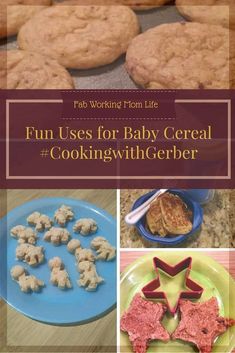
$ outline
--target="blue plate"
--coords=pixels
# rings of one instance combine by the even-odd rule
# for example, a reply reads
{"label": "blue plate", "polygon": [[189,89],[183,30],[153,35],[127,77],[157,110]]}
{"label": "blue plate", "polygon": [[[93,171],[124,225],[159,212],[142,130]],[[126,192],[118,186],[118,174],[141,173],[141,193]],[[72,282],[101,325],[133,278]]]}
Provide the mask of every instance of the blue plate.
{"label": "blue plate", "polygon": [[[54,286],[49,283],[50,275],[50,271],[46,262],[35,268],[33,268],[19,261],[15,260],[15,250],[18,241],[10,236],[10,229],[18,224],[27,225],[26,219],[29,214],[36,211],[46,214],[52,218],[56,209],[63,204],[67,205],[72,207],[75,213],[75,219],[84,218],[92,218],[97,221],[99,229],[96,234],[84,237],[83,235],[73,233],[73,226],[76,221],[68,222],[67,228],[70,232],[73,238],[78,238],[81,242],[83,248],[89,247],[92,239],[97,236],[104,236],[112,245],[116,247],[116,223],[113,217],[103,210],[91,204],[78,200],[67,198],[45,198],[33,200],[18,207],[9,212],[8,215],[0,220],[0,295],[11,306],[21,313],[31,318],[48,324],[61,325],[68,325],[83,324],[97,319],[114,309],[116,304],[116,260],[108,262],[102,261],[96,261],[97,273],[104,278],[105,282],[98,286],[97,290],[93,292],[89,292],[84,289],[79,287],[76,282],[79,277],[75,264],[75,257],[67,251],[66,245],[55,246],[42,240],[44,233],[38,233],[39,237],[37,245],[43,245],[45,249],[45,256],[47,261],[54,256],[61,257],[70,276],[74,288],[63,291]],[[22,293],[17,283],[11,279],[10,274],[11,267],[17,264],[23,264],[29,271],[29,273],[35,275],[46,283],[46,287],[44,287],[40,293]]]}
{"label": "blue plate", "polygon": [[[187,238],[193,234],[201,225],[203,220],[203,212],[201,207],[198,203],[193,201],[187,194],[186,192],[180,190],[176,190],[170,189],[168,192],[179,196],[185,203],[192,212],[193,216],[193,226],[192,231],[186,234],[169,237],[161,237],[157,235],[154,235],[147,230],[146,225],[146,216],[142,217],[136,226],[142,236],[148,240],[154,242],[170,246],[178,244],[182,242]],[[143,203],[149,199],[157,190],[154,190],[144,195],[137,199],[132,208],[132,211],[138,207]]]}

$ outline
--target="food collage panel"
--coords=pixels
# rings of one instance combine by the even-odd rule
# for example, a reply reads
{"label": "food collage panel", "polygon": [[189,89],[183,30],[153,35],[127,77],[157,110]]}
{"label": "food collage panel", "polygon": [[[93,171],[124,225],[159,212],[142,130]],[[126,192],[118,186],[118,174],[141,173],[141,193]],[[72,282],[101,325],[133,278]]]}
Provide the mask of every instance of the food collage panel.
{"label": "food collage panel", "polygon": [[116,89],[225,89],[234,88],[234,69],[235,61],[233,52],[235,13],[233,0],[178,0],[174,1],[164,0],[54,0],[1,0],[0,35],[0,67],[1,81],[0,88],[17,89]]}
{"label": "food collage panel", "polygon": [[120,244],[122,248],[120,260],[120,352],[133,352],[137,353],[154,352],[197,352],[201,353],[220,352],[233,352],[235,344],[235,284],[234,221],[234,190],[218,189],[157,189],[153,190],[143,189],[122,189],[120,196]]}
{"label": "food collage panel", "polygon": [[1,318],[8,336],[8,346],[29,346],[32,351],[34,346],[42,346],[41,339],[47,340],[45,346],[57,347],[59,338],[62,346],[70,347],[91,347],[100,345],[100,337],[105,337],[101,345],[108,350],[116,346],[116,313],[117,253],[116,190],[19,190],[1,191],[1,201],[5,203],[5,207],[2,211],[0,223],[1,235],[1,248],[5,247],[6,251],[4,261],[1,256],[1,276],[0,286],[1,302],[5,301],[8,305]]}
{"label": "food collage panel", "polygon": [[[196,158],[173,158],[181,174],[177,170],[166,178],[154,163],[164,160],[166,166],[171,157],[161,158],[162,144],[175,143],[174,147],[188,145],[197,156],[197,142],[206,157],[201,165],[208,169],[218,158],[223,159],[218,174],[231,164],[234,152],[233,125],[235,76],[235,0],[0,0],[0,115],[0,142],[4,155],[4,161],[0,161],[0,174],[4,167],[4,182],[0,179],[0,353],[56,353],[235,353],[235,200],[234,173],[221,181],[219,177],[207,178],[199,171],[200,184],[189,166]],[[15,107],[10,108],[11,94],[18,100],[32,101],[38,99],[31,111],[34,137],[23,138],[30,141],[33,151],[41,144],[67,142],[58,158],[43,159],[39,175],[21,175],[22,165],[16,158],[14,170],[19,166],[19,176],[9,177],[10,163],[14,150],[10,145],[19,141],[16,129],[9,117],[11,112],[17,113]],[[211,103],[217,91],[221,101],[229,101],[228,108],[231,118],[216,142],[215,149],[208,153],[206,141],[214,138],[214,127],[207,125],[212,137],[202,136],[207,131],[200,119],[196,120],[188,107],[175,108],[178,92],[189,99],[203,97]],[[42,108],[43,123],[33,115],[43,98],[66,105],[58,108],[52,105],[50,121]],[[177,121],[177,129],[184,137],[161,138],[161,130],[164,123],[174,126],[176,118],[182,117],[189,116],[190,122]],[[145,151],[142,146],[150,142],[158,153],[153,156],[133,157],[132,150]],[[91,104],[86,117],[78,115],[86,110],[86,100],[80,101],[79,91],[88,94]],[[117,134],[129,127],[133,133],[129,139]],[[88,167],[88,176],[81,166],[85,160],[92,161],[92,168]],[[57,126],[48,126],[59,111],[61,116]],[[149,176],[143,165],[145,159],[152,165]],[[103,130],[103,150],[98,143],[102,138],[94,133]],[[63,127],[69,139],[56,136]],[[138,158],[139,177],[131,163]],[[225,140],[222,134],[226,129],[228,139],[226,148],[221,147]],[[154,140],[145,136],[143,131],[153,131]],[[57,172],[58,162],[62,164],[60,176]],[[10,136],[13,131],[17,136],[12,142]],[[105,158],[99,158],[103,151],[108,151]],[[126,95],[126,104],[122,105],[124,91]],[[142,95],[149,94],[150,99],[145,101]],[[163,105],[167,111],[159,117]],[[36,165],[26,159],[31,169]],[[113,173],[109,173],[116,157]],[[46,138],[38,136],[46,131]],[[45,123],[46,129],[42,130],[40,125]],[[100,162],[104,167],[99,174]],[[97,121],[101,124],[93,131]],[[219,105],[218,112],[224,113]],[[199,107],[194,116],[201,112]],[[2,144],[2,130],[5,138]],[[127,163],[129,172],[125,174]],[[222,157],[227,153],[228,159]]]}

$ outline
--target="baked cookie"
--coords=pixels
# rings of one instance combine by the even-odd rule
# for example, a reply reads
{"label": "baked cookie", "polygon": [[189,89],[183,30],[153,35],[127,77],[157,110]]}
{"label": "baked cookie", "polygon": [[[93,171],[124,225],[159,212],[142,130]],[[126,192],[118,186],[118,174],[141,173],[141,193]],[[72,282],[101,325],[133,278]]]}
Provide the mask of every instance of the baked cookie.
{"label": "baked cookie", "polygon": [[88,291],[94,291],[97,289],[98,285],[104,282],[104,279],[100,276],[98,275],[95,264],[92,262],[87,261],[83,261],[83,262],[78,263],[78,270],[80,274],[80,278],[77,282],[80,287],[84,287]]}
{"label": "baked cookie", "polygon": [[70,89],[74,87],[73,81],[70,75],[65,68],[60,65],[53,59],[43,56],[39,54],[20,50],[12,50],[8,51],[0,51],[0,89]]}
{"label": "baked cookie", "polygon": [[31,266],[35,267],[39,265],[43,262],[45,258],[44,253],[44,248],[41,246],[35,246],[31,244],[25,243],[21,243],[23,244],[18,245],[16,249],[16,259],[25,262],[30,266]]}
{"label": "baked cookie", "polygon": [[69,275],[60,257],[55,257],[51,259],[50,259],[48,264],[51,271],[50,281],[53,285],[58,287],[58,288],[63,290],[72,288],[72,286]]}
{"label": "baked cookie", "polygon": [[70,234],[69,231],[63,228],[56,227],[52,227],[51,229],[44,234],[43,240],[50,242],[54,245],[57,246],[63,244],[67,244],[70,238]]}
{"label": "baked cookie", "polygon": [[44,282],[32,275],[29,275],[27,271],[24,267],[17,265],[13,267],[12,267],[11,271],[10,271],[12,279],[16,281],[18,284],[22,292],[28,293],[29,292],[38,292],[42,289],[41,288],[45,286]]}
{"label": "baked cookie", "polygon": [[33,245],[36,244],[37,240],[37,234],[32,228],[23,226],[24,225],[17,225],[12,228],[10,232],[12,237],[18,239],[18,242],[19,244],[28,243]]}
{"label": "baked cookie", "polygon": [[51,0],[36,0],[38,1],[32,0],[1,0],[0,9],[0,38],[2,38],[13,35],[17,34],[21,26],[35,14],[51,4]]}
{"label": "baked cookie", "polygon": [[207,23],[212,24],[221,25],[225,27],[229,27],[229,23],[231,28],[235,29],[235,4],[234,0],[176,0],[176,4],[179,11],[183,16],[190,20],[202,23]]}
{"label": "baked cookie", "polygon": [[74,254],[76,250],[77,249],[81,247],[81,244],[79,240],[77,239],[72,239],[68,242],[67,246],[67,250],[71,253]]}
{"label": "baked cookie", "polygon": [[138,11],[148,10],[153,8],[162,6],[168,3],[171,0],[65,0],[60,3],[62,5],[68,4],[79,5],[121,5],[130,6],[133,10]]}
{"label": "baked cookie", "polygon": [[226,89],[234,85],[233,79],[229,77],[229,62],[234,68],[235,57],[231,52],[229,55],[229,30],[220,26],[216,26],[207,24],[191,23],[173,23],[171,24],[164,24],[153,28],[134,38],[128,48],[126,56],[126,69],[130,75],[137,84],[150,89],[195,89],[199,88],[212,89]]}
{"label": "baked cookie", "polygon": [[98,226],[95,220],[90,218],[82,218],[78,220],[77,220],[74,226],[73,227],[74,232],[79,233],[84,236],[96,233]]}
{"label": "baked cookie", "polygon": [[42,232],[51,228],[53,224],[53,222],[48,216],[37,211],[35,211],[27,217],[27,221],[29,225],[34,226],[36,231]]}
{"label": "baked cookie", "polygon": [[137,17],[129,7],[123,6],[61,6],[57,5],[46,9],[37,14],[22,27],[18,36],[19,48],[41,53],[56,59],[62,65],[68,68],[86,69],[100,66],[111,63],[116,60],[119,56],[125,52],[132,38],[138,34],[139,28]]}
{"label": "baked cookie", "polygon": [[95,237],[91,242],[91,248],[95,250],[96,250],[97,256],[96,258],[99,260],[109,261],[113,260],[116,256],[116,249],[110,244],[106,238],[99,236],[97,237]]}
{"label": "baked cookie", "polygon": [[54,215],[54,219],[61,227],[65,227],[67,223],[68,222],[73,220],[74,218],[74,213],[72,207],[66,205],[62,205],[55,211]]}

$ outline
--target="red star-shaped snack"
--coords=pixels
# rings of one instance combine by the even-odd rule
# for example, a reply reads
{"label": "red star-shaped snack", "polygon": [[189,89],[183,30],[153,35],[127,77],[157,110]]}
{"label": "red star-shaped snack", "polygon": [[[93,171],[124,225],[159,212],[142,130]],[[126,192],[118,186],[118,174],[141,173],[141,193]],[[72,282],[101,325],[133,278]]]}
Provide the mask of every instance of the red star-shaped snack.
{"label": "red star-shaped snack", "polygon": [[[173,266],[165,262],[158,257],[154,257],[153,260],[154,266],[157,276],[157,277],[142,288],[142,291],[146,298],[165,299],[169,312],[173,315],[175,314],[178,308],[178,304],[180,299],[199,299],[203,292],[203,288],[191,279],[190,280],[190,275],[192,263],[192,258],[190,257],[186,258],[180,262]],[[172,277],[176,276],[177,274],[186,269],[185,280],[185,285],[188,289],[180,291],[177,295],[176,304],[172,308],[169,302],[166,291],[159,291],[155,290],[161,286],[159,272],[159,268],[164,272]]]}
{"label": "red star-shaped snack", "polygon": [[201,353],[211,353],[213,344],[216,338],[227,330],[231,326],[235,325],[235,320],[231,319],[224,318],[219,316],[219,309],[217,300],[214,296],[211,299],[205,302],[201,303],[193,303],[189,301],[185,300],[180,300],[179,304],[179,308],[181,315],[181,320],[178,326],[175,331],[172,335],[172,339],[179,339],[188,342],[194,343],[198,348]]}
{"label": "red star-shaped snack", "polygon": [[162,325],[161,321],[166,311],[166,305],[159,303],[155,303],[143,299],[140,294],[136,294],[133,299],[129,308],[123,315],[121,319],[121,330],[128,333],[134,352],[139,353],[145,353],[148,347],[149,341],[154,340],[160,340],[167,341],[171,338],[169,334]]}

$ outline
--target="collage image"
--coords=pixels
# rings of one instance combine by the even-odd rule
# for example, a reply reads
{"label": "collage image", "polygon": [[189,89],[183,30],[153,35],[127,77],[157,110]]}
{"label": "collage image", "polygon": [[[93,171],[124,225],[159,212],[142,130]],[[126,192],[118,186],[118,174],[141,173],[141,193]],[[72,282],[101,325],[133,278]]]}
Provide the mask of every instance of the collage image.
{"label": "collage image", "polygon": [[0,6],[1,11],[0,24],[0,89],[141,89],[225,89],[234,88],[235,84],[234,34],[235,18],[234,0],[112,0],[2,0]]}
{"label": "collage image", "polygon": [[1,305],[1,326],[6,338],[6,353],[13,347],[21,347],[32,353],[37,346],[43,352],[52,352],[59,345],[64,351],[91,352],[198,352],[202,353],[219,352],[233,352],[235,341],[235,231],[235,218],[234,210],[235,190],[215,189],[157,189],[153,190],[131,189],[118,191],[109,189],[27,190],[1,190],[0,246],[6,253],[1,252],[1,279],[0,283]]}
{"label": "collage image", "polygon": [[[235,212],[234,153],[233,127],[235,75],[235,0],[0,0],[0,158],[4,148],[4,163],[0,160],[0,175],[4,175],[0,188],[0,353],[235,353]],[[17,108],[7,104],[15,99],[26,101],[21,118],[27,118],[32,113],[32,130],[43,133],[34,115],[37,108],[45,119],[46,131],[52,133],[64,127],[73,134],[65,149],[84,142],[90,152],[99,139],[91,130],[98,122],[95,109],[90,113],[95,121],[83,117],[79,121],[79,109],[75,110],[75,102],[79,103],[79,90],[90,92],[89,100],[94,90],[99,90],[100,103],[110,94],[111,99],[118,92],[137,103],[153,89],[152,103],[164,103],[170,112],[159,118],[134,116],[120,117],[120,131],[127,120],[132,132],[145,130],[146,126],[156,132],[165,123],[172,127],[187,119],[176,121],[183,113],[191,119],[188,126],[177,126],[184,139],[173,137],[166,141],[157,136],[151,143],[159,143],[159,152],[163,142],[196,147],[198,142],[193,138],[195,130],[201,137],[206,130],[188,107],[176,110],[177,92],[196,99],[203,92],[210,103],[219,91],[220,101],[226,101],[228,112],[228,129],[225,119],[221,134],[226,130],[226,146],[223,150],[224,136],[216,136],[219,142],[209,152],[201,165],[209,169],[212,164],[218,166],[218,176],[204,175],[202,170],[195,176],[190,168],[190,157],[180,161],[176,169],[183,169],[181,173],[163,177],[151,159],[151,176],[147,175],[143,159],[138,160],[141,177],[136,177],[134,168],[126,177],[125,166],[132,167],[132,159],[125,164],[118,157],[113,173],[108,174],[113,165],[106,164],[99,176],[99,157],[95,158],[87,176],[80,166],[89,157],[74,161],[74,175],[68,175],[71,160],[48,160],[41,154],[39,175],[29,174],[12,176],[10,163],[17,142],[21,153],[20,133],[24,128],[20,119],[19,132],[9,117],[12,111],[17,117]],[[57,104],[74,102],[73,118],[67,114],[66,108],[52,106],[48,122],[44,107],[41,112],[38,104],[52,102],[56,96]],[[108,132],[114,131],[115,117],[100,108],[100,126]],[[38,138],[34,135],[27,146],[38,151],[49,138]],[[120,142],[140,147],[151,140],[137,136]],[[110,152],[112,144],[120,144],[105,137],[103,143]],[[53,116],[60,113],[59,126],[50,126]],[[221,168],[232,171],[230,177],[221,178]],[[191,108],[196,116],[202,113],[202,106]],[[220,164],[216,161],[227,152],[229,157]],[[205,151],[204,139],[199,137],[199,146]],[[163,92],[174,95],[173,103],[166,97]],[[60,143],[57,135],[47,143]],[[36,164],[25,158],[30,170]],[[57,172],[57,163],[62,163],[61,176]],[[22,166],[16,157],[15,171]],[[25,105],[37,99],[36,104],[30,108]],[[218,115],[226,110],[217,105]],[[86,140],[87,126],[91,137]],[[214,132],[213,123],[207,130]],[[75,135],[78,130],[81,138]],[[170,102],[174,105],[171,112]]]}

